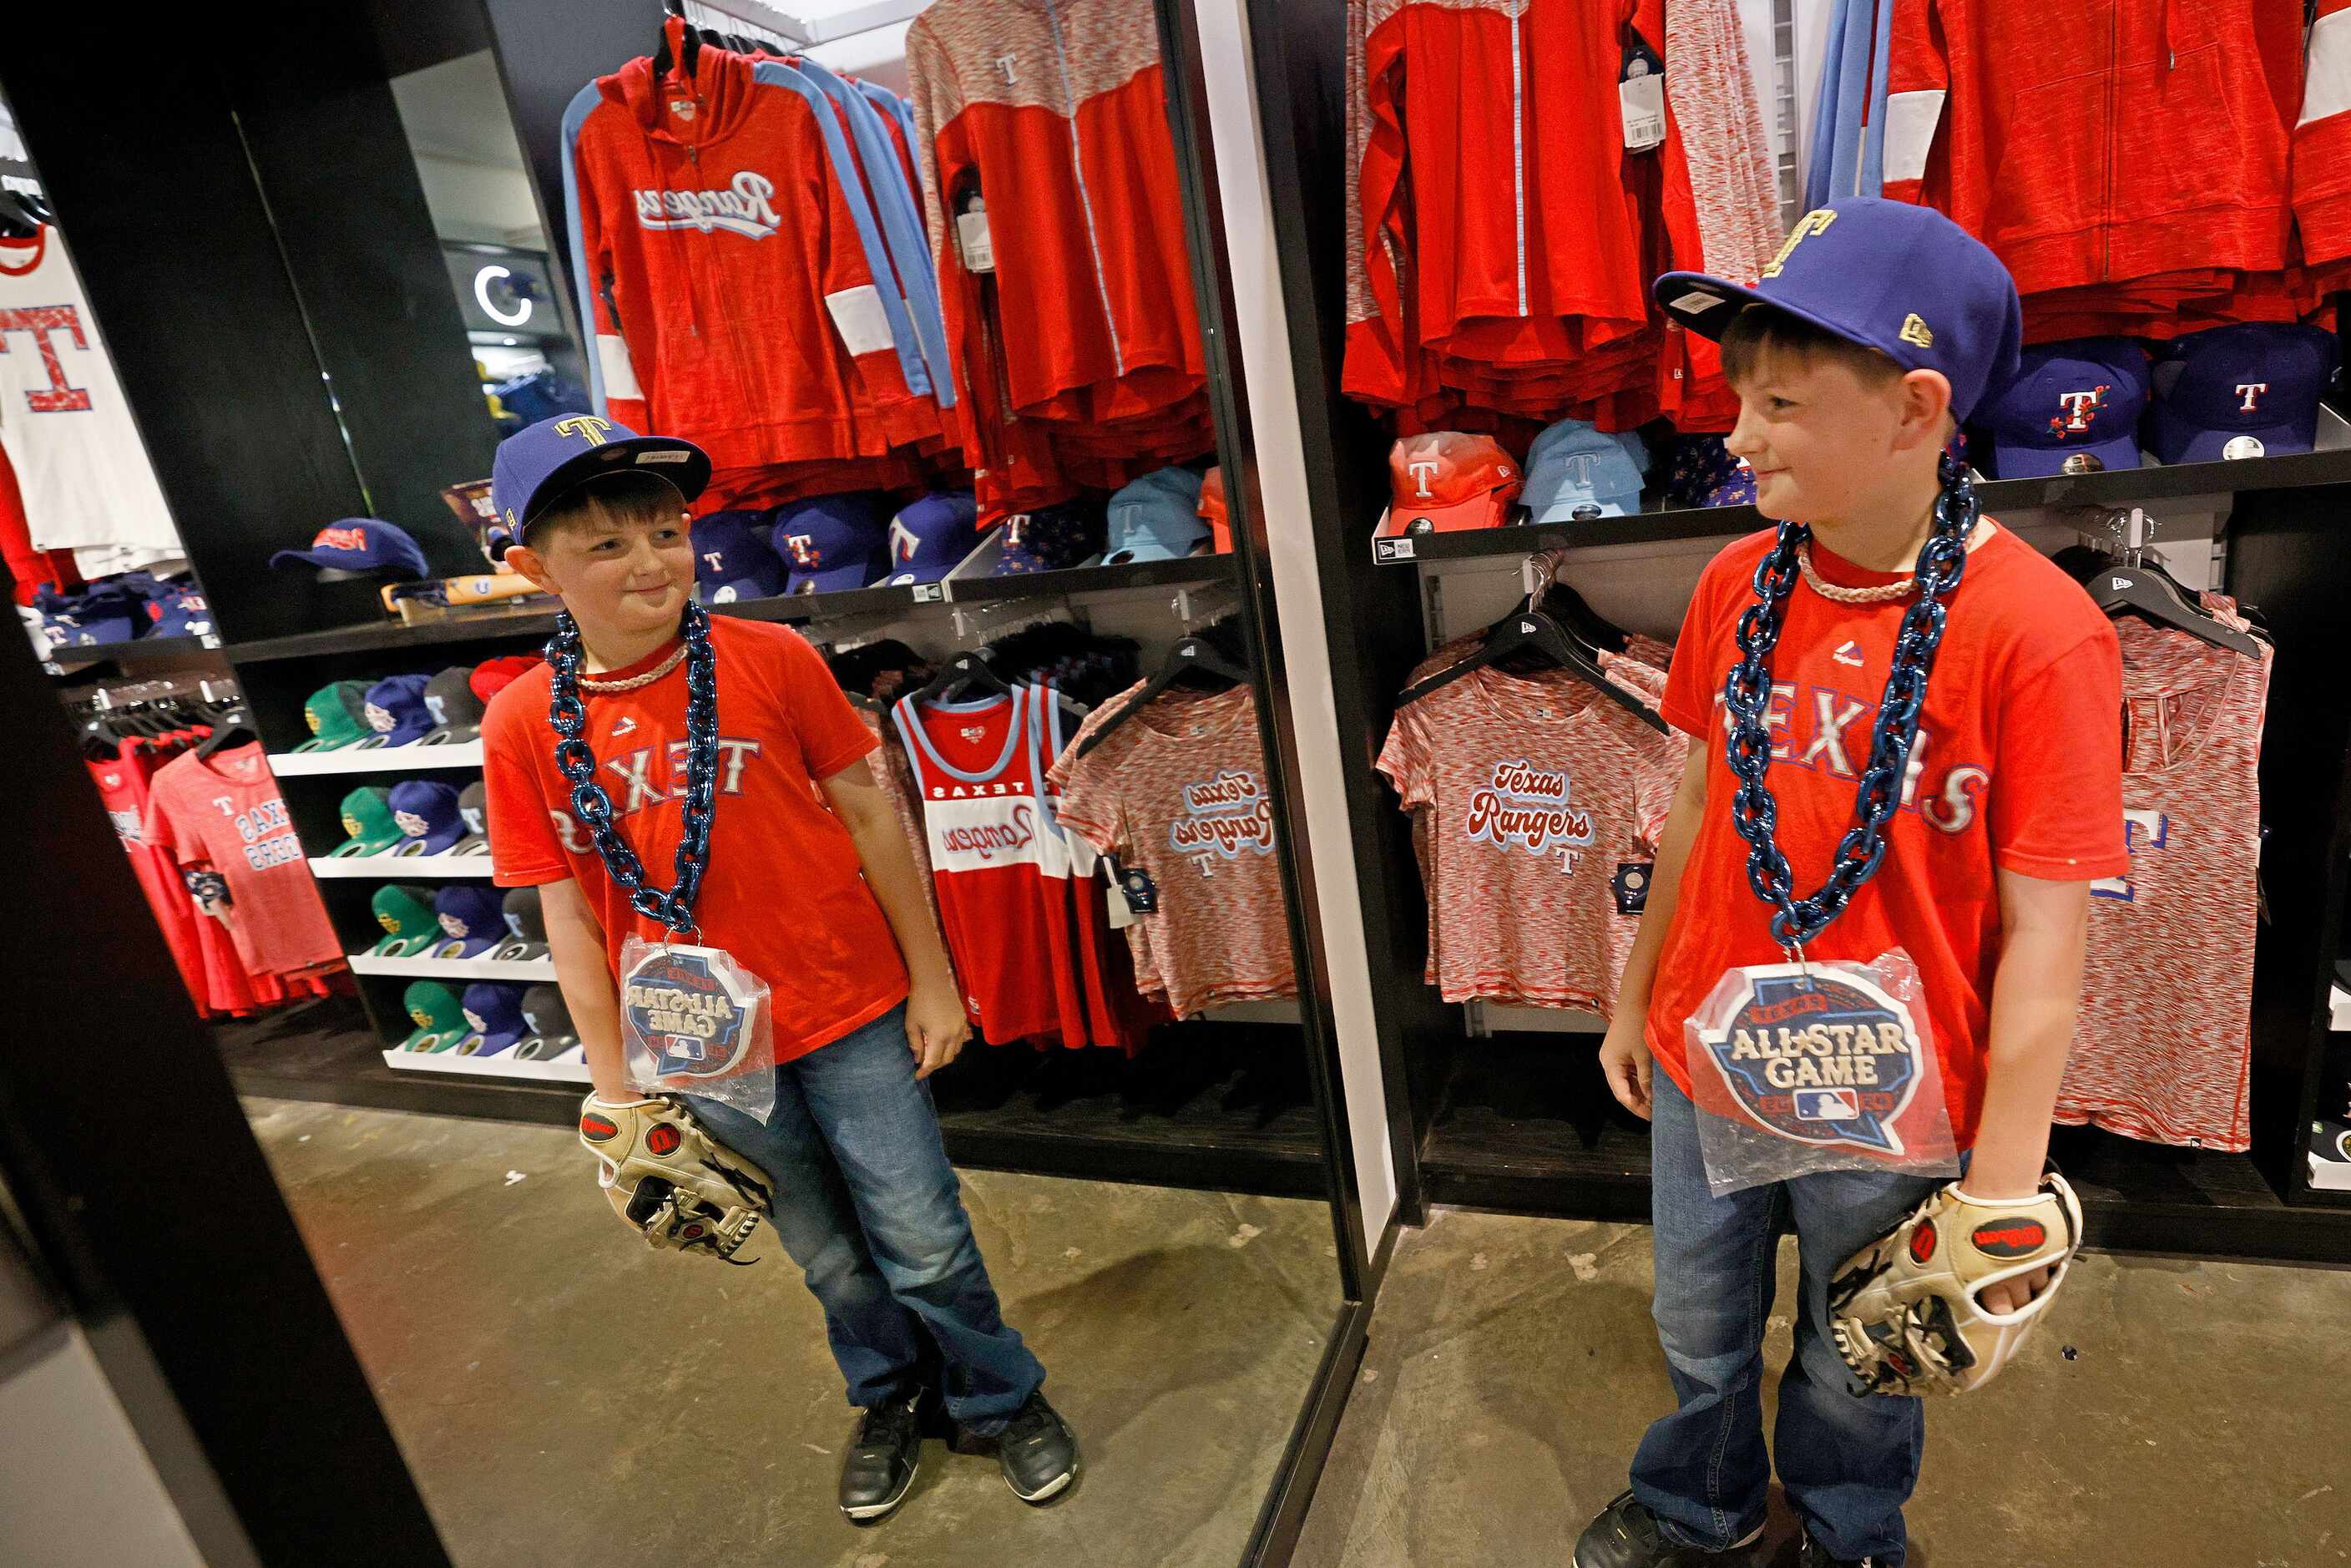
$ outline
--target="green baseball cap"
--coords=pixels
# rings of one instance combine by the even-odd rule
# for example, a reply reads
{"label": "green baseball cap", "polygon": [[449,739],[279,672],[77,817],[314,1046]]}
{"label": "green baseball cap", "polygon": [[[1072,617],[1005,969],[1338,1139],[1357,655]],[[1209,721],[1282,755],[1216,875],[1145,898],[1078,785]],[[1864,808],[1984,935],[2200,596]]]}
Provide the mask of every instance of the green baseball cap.
{"label": "green baseball cap", "polygon": [[319,689],[305,701],[304,714],[313,737],[296,746],[296,751],[320,751],[344,748],[372,737],[374,732],[363,715],[367,682],[347,679]]}
{"label": "green baseball cap", "polygon": [[464,1013],[460,999],[446,985],[428,980],[413,983],[403,994],[403,1006],[417,1027],[397,1049],[434,1053],[450,1050],[474,1032]]}
{"label": "green baseball cap", "polygon": [[432,890],[413,885],[387,884],[378,890],[371,899],[371,909],[387,935],[369,949],[374,955],[398,957],[425,955],[444,936],[434,909]]}
{"label": "green baseball cap", "polygon": [[402,842],[405,837],[390,805],[390,791],[386,787],[371,785],[353,789],[340,801],[340,820],[349,838],[329,852],[330,859],[378,854]]}

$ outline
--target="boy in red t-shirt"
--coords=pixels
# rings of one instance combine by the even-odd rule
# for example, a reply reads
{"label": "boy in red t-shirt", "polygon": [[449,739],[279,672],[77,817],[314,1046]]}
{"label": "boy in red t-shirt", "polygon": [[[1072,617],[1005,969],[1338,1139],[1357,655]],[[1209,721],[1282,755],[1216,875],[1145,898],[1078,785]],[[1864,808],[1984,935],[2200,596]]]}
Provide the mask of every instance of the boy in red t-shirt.
{"label": "boy in red t-shirt", "polygon": [[[839,1505],[852,1521],[879,1520],[904,1499],[918,1466],[924,1416],[935,1400],[968,1432],[995,1438],[1006,1482],[1026,1501],[1063,1493],[1077,1473],[1074,1438],[1040,1391],[1045,1371],[1003,1318],[946,1155],[925,1078],[961,1051],[970,1027],[904,836],[868,764],[876,744],[814,651],[794,631],[691,609],[695,575],[685,505],[707,482],[709,460],[688,442],[638,435],[601,418],[573,415],[535,424],[500,445],[493,502],[515,535],[507,562],[560,598],[577,630],[582,731],[617,833],[656,888],[676,862],[693,763],[686,718],[695,674],[688,645],[706,623],[717,729],[705,872],[690,909],[697,941],[722,949],[770,989],[777,1101],[766,1124],[714,1100],[692,1101],[707,1130],[772,1178],[776,1230],[825,1310],[829,1341],[862,1417],[842,1465]],[[573,805],[574,788],[556,765],[555,668],[542,663],[499,692],[483,719],[489,836],[497,883],[538,887],[552,960],[594,1084],[590,1103],[617,1109],[643,1103],[625,1080],[617,978],[623,940],[674,941],[677,933],[635,908]]]}
{"label": "boy in red t-shirt", "polygon": [[[1685,1026],[1729,970],[1787,961],[1734,815],[1725,681],[1744,655],[1736,636],[1776,534],[1763,532],[1727,547],[1698,583],[1673,659],[1663,716],[1691,737],[1686,769],[1662,837],[1645,915],[1601,1054],[1613,1092],[1652,1124],[1655,1314],[1679,1407],[1650,1427],[1633,1462],[1630,1486],[1583,1532],[1575,1568],[1680,1568],[1739,1562],[1763,1528],[1770,1470],[1761,1415],[1761,1343],[1774,1291],[1776,1236],[1792,1228],[1800,1239],[1802,1295],[1774,1443],[1782,1483],[1804,1527],[1802,1563],[1891,1568],[1905,1558],[1902,1506],[1914,1488],[1923,1445],[1922,1401],[1861,1392],[1828,1332],[1830,1276],[1936,1192],[1940,1178],[1894,1168],[1820,1171],[1741,1187],[1712,1183],[1695,1095],[1716,1092],[1717,1063],[1685,1059]],[[1692,329],[1719,340],[1742,412],[1727,446],[1753,469],[1762,514],[1811,530],[1792,539],[1802,574],[1786,597],[1761,714],[1777,839],[1798,897],[1819,885],[1850,828],[1918,562],[1947,488],[1957,504],[1960,470],[1938,471],[1956,423],[2015,372],[2021,318],[2014,286],[1991,253],[1931,209],[1864,198],[1811,213],[1752,288],[1688,273],[1659,279],[1658,303]],[[1884,858],[1824,928],[1803,934],[1801,957],[1869,963],[1897,948],[1915,963],[1969,1197],[2001,1202],[2036,1195],[2082,981],[2090,882],[2127,872],[2121,807],[2120,664],[2116,634],[2080,588],[2013,534],[1983,518],[1968,537],[1896,807],[1883,826]],[[2007,1313],[2047,1289],[2047,1270],[1983,1286],[1980,1305]]]}

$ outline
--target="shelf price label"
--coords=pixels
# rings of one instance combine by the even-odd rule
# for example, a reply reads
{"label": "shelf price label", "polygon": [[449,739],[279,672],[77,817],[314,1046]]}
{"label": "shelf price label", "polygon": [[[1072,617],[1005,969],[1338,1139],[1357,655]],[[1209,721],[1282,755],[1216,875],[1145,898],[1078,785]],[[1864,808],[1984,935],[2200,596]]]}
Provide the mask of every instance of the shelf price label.
{"label": "shelf price label", "polygon": [[1375,563],[1389,563],[1415,559],[1416,556],[1414,538],[1407,537],[1377,539],[1374,540]]}
{"label": "shelf price label", "polygon": [[938,602],[944,601],[946,596],[944,582],[931,582],[910,585],[913,601],[917,603]]}

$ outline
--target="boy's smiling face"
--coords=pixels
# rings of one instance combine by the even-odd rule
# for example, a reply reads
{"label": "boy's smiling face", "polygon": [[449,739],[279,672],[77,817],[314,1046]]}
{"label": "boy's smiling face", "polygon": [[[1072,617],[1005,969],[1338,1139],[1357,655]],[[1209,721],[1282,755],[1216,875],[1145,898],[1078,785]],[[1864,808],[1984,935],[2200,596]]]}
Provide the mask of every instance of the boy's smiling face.
{"label": "boy's smiling face", "polygon": [[1870,521],[1914,508],[1919,486],[1936,486],[1937,460],[1949,431],[1948,381],[1931,370],[1903,372],[1887,361],[1882,371],[1841,354],[1766,345],[1752,356],[1746,376],[1735,382],[1742,411],[1725,447],[1748,464],[1756,477],[1758,510],[1767,518],[1821,526]]}
{"label": "boy's smiling face", "polygon": [[598,632],[631,638],[674,630],[695,585],[695,560],[686,514],[618,516],[600,508],[532,529],[531,545],[509,550],[508,564],[560,595],[587,634]]}

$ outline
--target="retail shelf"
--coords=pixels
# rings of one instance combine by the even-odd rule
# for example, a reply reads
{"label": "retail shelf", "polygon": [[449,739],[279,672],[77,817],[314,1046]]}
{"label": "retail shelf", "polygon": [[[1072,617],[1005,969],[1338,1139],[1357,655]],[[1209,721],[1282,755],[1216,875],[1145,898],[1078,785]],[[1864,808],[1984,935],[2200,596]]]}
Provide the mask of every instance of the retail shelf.
{"label": "retail shelf", "polygon": [[454,1051],[421,1052],[392,1049],[381,1051],[384,1063],[396,1070],[449,1073],[455,1075],[582,1083],[590,1082],[584,1059],[577,1056],[551,1061],[532,1061],[515,1059],[510,1050],[490,1057],[466,1057]]}
{"label": "retail shelf", "polygon": [[[2273,457],[2111,471],[2087,475],[1982,481],[1975,488],[1988,515],[2087,507],[2116,507],[2171,498],[2351,484],[2351,450],[2337,448]],[[1514,558],[1543,549],[1652,545],[1686,540],[1734,537],[1769,526],[1752,506],[1666,509],[1580,523],[1529,525],[1436,533],[1371,541],[1374,559],[1384,564]]]}
{"label": "retail shelf", "polygon": [[350,956],[347,961],[353,972],[360,974],[526,983],[554,981],[557,975],[551,959],[498,961],[486,958],[455,959],[387,956],[363,953]]}
{"label": "retail shelf", "polygon": [[484,764],[483,742],[477,741],[431,746],[414,744],[393,747],[304,752],[272,753],[267,759],[273,774],[278,778],[337,774],[403,773],[434,768],[478,768]]}
{"label": "retail shelf", "polygon": [[493,875],[491,859],[487,854],[464,855],[452,854],[403,856],[381,853],[340,858],[311,857],[308,862],[315,877],[325,879],[357,879],[405,880],[413,878],[489,879]]}
{"label": "retail shelf", "polygon": [[[1232,580],[1234,558],[1228,555],[1079,568],[1026,575],[896,587],[871,587],[830,593],[778,596],[708,606],[714,614],[791,624],[909,614],[954,603],[968,604],[1222,582]],[[500,612],[408,625],[388,622],[230,645],[226,653],[238,663],[313,658],[324,655],[510,638],[544,641],[554,630],[553,612]]]}
{"label": "retail shelf", "polygon": [[75,676],[109,663],[125,671],[152,666],[173,666],[193,658],[215,656],[223,645],[217,634],[206,633],[201,636],[145,638],[125,643],[54,648],[43,662],[43,668],[53,675]]}

